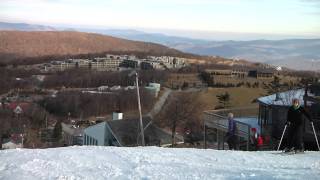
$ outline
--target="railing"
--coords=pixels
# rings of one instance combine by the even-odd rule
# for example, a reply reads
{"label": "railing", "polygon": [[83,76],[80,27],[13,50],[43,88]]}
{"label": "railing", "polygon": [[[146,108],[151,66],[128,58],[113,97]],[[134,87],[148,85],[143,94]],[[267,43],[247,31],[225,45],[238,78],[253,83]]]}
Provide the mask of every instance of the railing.
{"label": "railing", "polygon": [[241,137],[247,138],[250,133],[250,129],[251,127],[250,125],[236,120],[238,118],[244,118],[244,117],[248,118],[253,117],[257,117],[258,113],[258,108],[256,107],[244,107],[244,108],[224,109],[219,110],[205,111],[204,114],[204,121],[205,125],[209,127],[213,127],[223,131],[226,131],[228,128],[228,121],[227,114],[231,112],[232,113],[234,114],[234,117],[236,121],[237,130],[236,135],[240,136]]}
{"label": "railing", "polygon": [[247,107],[236,108],[226,109],[222,109],[216,110],[204,111],[206,112],[214,114],[216,114],[227,117],[228,113],[233,113],[235,118],[248,117],[257,117],[258,113],[258,107],[256,106],[251,106]]}
{"label": "railing", "polygon": [[[251,107],[238,108],[230,109],[225,109],[217,110],[205,111],[204,114],[204,127],[207,128],[213,128],[226,132],[228,131],[228,119],[227,114],[230,113],[230,112],[234,114],[236,125],[237,128],[236,135],[243,138],[247,141],[247,149],[249,149],[251,126],[251,125],[246,123],[237,121],[236,119],[239,118],[244,118],[244,117],[248,118],[257,117],[258,113],[258,109],[255,105]],[[205,142],[205,149],[206,147],[206,132],[205,134],[204,140]]]}

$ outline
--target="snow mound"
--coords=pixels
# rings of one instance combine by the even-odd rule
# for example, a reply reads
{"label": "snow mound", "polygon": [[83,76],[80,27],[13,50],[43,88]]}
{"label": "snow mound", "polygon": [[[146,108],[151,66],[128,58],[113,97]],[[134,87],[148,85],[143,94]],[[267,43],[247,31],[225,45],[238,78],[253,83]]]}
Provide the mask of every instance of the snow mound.
{"label": "snow mound", "polygon": [[91,179],[95,180],[104,179],[210,179],[305,179],[311,180],[320,178],[320,152],[307,152],[303,154],[289,155],[282,155],[275,152],[268,151],[262,152],[226,151],[195,149],[181,149],[150,147],[137,147],[131,148],[87,146],[76,146],[72,147],[47,149],[21,149],[0,151],[0,179],[61,179]]}

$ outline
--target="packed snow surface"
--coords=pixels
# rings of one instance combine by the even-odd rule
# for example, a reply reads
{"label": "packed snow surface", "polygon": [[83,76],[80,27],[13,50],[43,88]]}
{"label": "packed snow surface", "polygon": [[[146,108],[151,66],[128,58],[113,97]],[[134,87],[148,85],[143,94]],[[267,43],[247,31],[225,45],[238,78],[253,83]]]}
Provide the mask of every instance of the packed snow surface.
{"label": "packed snow surface", "polygon": [[187,179],[282,179],[320,179],[320,152],[307,152],[303,154],[287,155],[276,154],[276,152],[267,151],[263,152],[225,151],[196,149],[181,149],[150,147],[142,147],[128,148],[118,147],[77,146],[72,147],[49,149],[26,149],[6,150],[0,151],[0,179],[21,179],[25,180],[44,179],[91,179],[95,180],[102,179]]}

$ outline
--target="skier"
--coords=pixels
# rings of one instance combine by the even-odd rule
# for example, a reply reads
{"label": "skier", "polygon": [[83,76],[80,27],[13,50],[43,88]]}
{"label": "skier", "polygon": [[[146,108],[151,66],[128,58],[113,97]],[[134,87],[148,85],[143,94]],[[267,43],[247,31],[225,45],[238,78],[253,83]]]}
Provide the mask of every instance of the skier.
{"label": "skier", "polygon": [[236,149],[236,138],[237,138],[235,134],[236,132],[236,123],[234,119],[233,120],[233,115],[234,114],[230,113],[228,115],[228,131],[226,135],[227,141],[229,148],[229,149],[234,150]]}
{"label": "skier", "polygon": [[308,114],[304,108],[300,106],[299,101],[298,99],[293,99],[292,104],[292,105],[289,109],[287,115],[287,120],[286,125],[290,126],[289,127],[288,138],[287,146],[284,151],[287,152],[292,152],[290,151],[299,152],[304,152],[303,139],[303,114],[311,123],[312,121],[311,116]]}

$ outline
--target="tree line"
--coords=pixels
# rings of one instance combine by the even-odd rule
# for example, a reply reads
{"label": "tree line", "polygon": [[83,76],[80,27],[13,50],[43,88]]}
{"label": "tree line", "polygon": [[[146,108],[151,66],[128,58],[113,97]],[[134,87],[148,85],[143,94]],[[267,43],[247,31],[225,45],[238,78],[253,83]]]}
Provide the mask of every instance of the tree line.
{"label": "tree line", "polygon": [[[123,111],[121,112],[136,111],[137,109],[137,101],[136,90],[127,90],[129,91],[120,90],[122,91],[112,92],[109,94],[95,94],[76,92],[63,92],[59,93],[56,97],[47,97],[42,100],[38,102],[40,106],[44,108],[51,114],[62,117],[66,117],[70,114],[71,117],[77,118],[81,117],[84,118],[92,116],[100,116],[110,114],[115,111]],[[147,91],[143,89],[140,89],[141,97],[141,103],[143,110],[147,111],[151,109],[156,99]]]}
{"label": "tree line", "polygon": [[[90,87],[109,86],[113,86],[117,85],[124,86],[130,86],[134,85],[135,80],[133,76],[129,77],[128,75],[131,71],[122,71],[118,72],[102,71],[103,72],[90,70],[80,69],[71,69],[66,71],[56,73],[48,76],[44,82],[43,81],[42,87],[47,88],[66,87],[83,88]],[[163,83],[167,80],[168,76],[168,71],[148,70],[143,70],[138,72],[139,74],[139,81],[140,85],[146,85],[151,82]]]}

